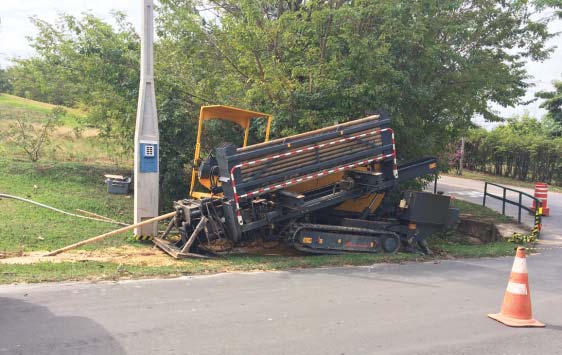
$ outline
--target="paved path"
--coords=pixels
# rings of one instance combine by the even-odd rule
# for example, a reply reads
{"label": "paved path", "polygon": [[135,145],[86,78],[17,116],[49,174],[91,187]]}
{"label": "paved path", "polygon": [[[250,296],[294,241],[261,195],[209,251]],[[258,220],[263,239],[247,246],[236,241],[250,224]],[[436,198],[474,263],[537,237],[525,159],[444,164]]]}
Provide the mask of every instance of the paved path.
{"label": "paved path", "polygon": [[[504,326],[486,317],[486,313],[499,311],[512,262],[513,257],[375,266],[263,273],[237,273],[163,280],[6,286],[0,286],[0,354],[352,354],[562,354],[562,250],[555,234],[551,232],[537,253],[528,258],[534,315],[549,326],[543,329],[517,329]],[[459,196],[469,196],[470,191],[478,191],[476,184],[447,179],[439,186],[455,192]],[[555,198],[552,218],[545,221],[545,230],[559,229],[559,201]]]}
{"label": "paved path", "polygon": [[[459,199],[481,204],[483,200],[484,182],[480,181],[448,176],[442,176],[437,182],[438,190]],[[548,205],[550,209],[550,217],[543,217],[543,229],[541,233],[541,238],[562,240],[562,193],[548,192]],[[501,201],[487,197],[486,207],[487,206],[501,212],[502,208]],[[534,222],[534,216],[530,216],[526,211],[522,211],[522,222],[531,226]],[[506,214],[517,217],[517,207],[506,204]],[[534,191],[530,189],[507,185],[505,186],[533,195]],[[491,186],[489,192],[501,196],[502,189]],[[507,198],[517,201],[518,197],[518,193],[508,192]],[[522,202],[528,205],[531,205],[531,200],[524,198]],[[430,184],[427,189],[433,191],[433,184]]]}

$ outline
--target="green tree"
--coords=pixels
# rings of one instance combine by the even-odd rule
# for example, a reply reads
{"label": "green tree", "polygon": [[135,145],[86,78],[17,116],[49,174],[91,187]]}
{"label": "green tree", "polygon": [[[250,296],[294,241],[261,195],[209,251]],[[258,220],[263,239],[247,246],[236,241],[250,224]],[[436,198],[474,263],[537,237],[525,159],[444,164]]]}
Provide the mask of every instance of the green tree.
{"label": "green tree", "polygon": [[[225,104],[274,113],[273,136],[282,136],[360,117],[378,110],[387,111],[393,117],[400,159],[444,152],[447,143],[469,129],[473,115],[479,114],[492,121],[502,120],[490,108],[491,103],[509,107],[520,103],[529,84],[524,64],[527,60],[544,60],[552,50],[545,43],[554,35],[548,31],[548,23],[554,18],[537,16],[545,9],[559,11],[561,4],[556,0],[517,1],[448,1],[426,0],[411,2],[392,1],[296,0],[161,0],[158,11],[155,75],[161,134],[163,192],[172,191],[175,198],[185,194],[188,166],[192,155],[198,107],[204,104]],[[138,38],[122,16],[116,29],[90,15],[79,18],[64,16],[54,26],[36,19],[39,34],[31,40],[39,55],[18,65],[21,82],[37,82],[27,86],[18,84],[17,89],[40,95],[49,95],[74,104],[91,106],[91,122],[109,136],[118,138],[124,146],[131,143],[138,86]],[[218,140],[232,140],[225,131],[216,129],[208,133]],[[263,125],[251,129],[257,135],[263,132]]]}
{"label": "green tree", "polygon": [[553,84],[556,90],[552,91],[543,91],[536,94],[537,97],[545,100],[541,103],[540,107],[545,109],[548,111],[545,118],[545,122],[554,136],[562,136],[562,81],[554,81]]}
{"label": "green tree", "polygon": [[50,142],[51,135],[56,128],[62,124],[62,117],[67,113],[62,107],[56,107],[39,123],[31,122],[27,112],[17,112],[4,118],[15,121],[10,123],[4,135],[7,142],[17,147],[27,156],[30,161],[34,162],[38,161],[41,157],[45,148]]}
{"label": "green tree", "polygon": [[30,38],[30,44],[36,53],[32,58],[18,60],[13,70],[13,90],[15,94],[30,98],[73,107],[82,107],[88,110],[88,123],[93,126],[99,128],[103,136],[117,140],[128,151],[132,147],[139,77],[139,39],[132,26],[122,13],[114,13],[116,28],[90,14],[86,13],[81,17],[61,15],[54,25],[36,17],[30,18],[38,31],[37,35]]}
{"label": "green tree", "polygon": [[12,88],[12,84],[10,78],[8,70],[0,68],[0,93],[7,93],[11,92]]}
{"label": "green tree", "polygon": [[[415,2],[377,1],[244,1],[218,0],[211,2],[211,19],[202,17],[198,9],[205,4],[189,0],[162,0],[159,32],[165,40],[170,63],[205,60],[205,74],[201,76],[198,68],[182,72],[183,65],[167,66],[171,76],[186,78],[184,88],[200,97],[275,113],[274,134],[285,135],[355,118],[382,108],[393,116],[402,158],[441,152],[451,137],[468,128],[472,117],[478,113],[490,120],[502,120],[489,108],[491,103],[507,106],[518,104],[528,86],[524,62],[528,59],[545,59],[551,51],[544,43],[552,36],[547,27],[549,19],[533,20],[536,13],[548,5],[559,6],[558,2],[484,1],[419,1]],[[424,139],[416,139],[422,131]]]}
{"label": "green tree", "polygon": [[467,168],[484,172],[511,177],[516,179],[532,181],[542,181],[559,185],[562,184],[562,137],[552,137],[550,127],[545,120],[538,120],[526,114],[521,117],[515,117],[508,120],[507,124],[500,126],[489,132],[481,128],[472,129],[469,133],[466,146]]}

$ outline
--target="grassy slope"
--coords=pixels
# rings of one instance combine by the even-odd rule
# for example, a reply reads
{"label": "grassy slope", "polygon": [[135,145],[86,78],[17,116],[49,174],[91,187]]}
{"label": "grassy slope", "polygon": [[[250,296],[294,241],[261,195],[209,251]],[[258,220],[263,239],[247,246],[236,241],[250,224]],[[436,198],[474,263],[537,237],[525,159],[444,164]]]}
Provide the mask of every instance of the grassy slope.
{"label": "grassy slope", "polygon": [[[77,208],[108,216],[127,222],[132,221],[132,198],[120,195],[110,195],[106,193],[103,178],[104,173],[117,172],[115,168],[111,168],[75,163],[57,163],[33,165],[31,163],[2,159],[0,163],[0,192],[26,198],[74,213]],[[52,249],[115,229],[116,225],[100,222],[78,219],[18,201],[4,198],[0,202],[0,253],[12,254],[24,251]],[[118,245],[123,243],[123,238],[114,238],[104,243],[104,245]]]}
{"label": "grassy slope", "polygon": [[472,215],[474,217],[494,220],[500,223],[515,223],[515,219],[513,217],[507,216],[488,208],[481,205],[457,199],[452,202],[453,207],[460,209],[461,213],[468,214]]}
{"label": "grassy slope", "polygon": [[[48,114],[56,105],[46,103],[23,98],[16,96],[0,93],[0,112],[6,113],[21,112],[25,112],[34,117],[39,117],[42,115]],[[65,107],[67,114],[64,120],[65,125],[72,127],[76,127],[80,124],[80,120],[86,117],[86,113],[79,110]],[[38,114],[40,115],[33,115]]]}
{"label": "grassy slope", "polygon": [[[128,157],[121,156],[114,146],[100,138],[96,129],[84,127],[85,113],[79,110],[66,108],[67,114],[62,118],[63,126],[55,129],[51,136],[51,143],[43,147],[42,159],[73,162],[72,161],[109,164],[117,163],[131,167],[132,163]],[[16,123],[14,118],[18,117],[29,123],[40,123],[55,106],[53,105],[5,94],[0,94],[0,133]],[[0,156],[28,159],[22,149],[10,143],[8,137],[4,137],[0,134]],[[75,130],[79,128],[83,130],[81,134],[76,134]]]}

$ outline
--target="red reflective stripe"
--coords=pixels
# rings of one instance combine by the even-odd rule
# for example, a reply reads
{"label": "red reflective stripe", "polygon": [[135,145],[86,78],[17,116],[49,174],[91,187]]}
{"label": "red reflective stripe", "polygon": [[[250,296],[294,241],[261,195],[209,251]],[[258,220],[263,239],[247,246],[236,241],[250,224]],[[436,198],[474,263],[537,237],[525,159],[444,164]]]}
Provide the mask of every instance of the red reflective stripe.
{"label": "red reflective stripe", "polygon": [[[325,170],[320,172],[312,174],[302,177],[298,179],[293,179],[283,183],[275,185],[271,185],[263,189],[257,190],[258,191],[253,191],[243,195],[240,195],[239,198],[246,198],[252,196],[257,193],[258,193],[262,190],[278,189],[286,186],[286,185],[298,182],[298,180],[309,180],[321,176],[328,174],[331,170]],[[335,169],[340,171],[352,168],[359,165],[367,164],[371,162],[381,160],[392,156],[392,154],[387,154],[389,155],[379,156],[375,158],[366,160],[359,162],[341,166]],[[397,170],[396,168],[393,170]]]}
{"label": "red reflective stripe", "polygon": [[284,157],[303,152],[305,150],[311,150],[321,148],[328,144],[332,145],[337,143],[341,143],[370,135],[375,135],[380,133],[384,131],[391,131],[393,137],[395,132],[390,128],[383,129],[379,129],[368,133],[364,133],[354,136],[343,138],[326,143],[311,146],[303,148],[296,149],[285,153],[262,158],[254,161],[247,162],[241,163],[234,167],[244,167],[251,164],[268,161],[272,159],[276,159]]}
{"label": "red reflective stripe", "polygon": [[231,184],[233,191],[235,203],[235,207],[237,211],[237,215],[239,220],[241,219],[241,214],[239,206],[239,196],[238,196],[235,184],[234,175],[233,173],[236,168],[237,167],[233,167],[230,172],[231,182]]}

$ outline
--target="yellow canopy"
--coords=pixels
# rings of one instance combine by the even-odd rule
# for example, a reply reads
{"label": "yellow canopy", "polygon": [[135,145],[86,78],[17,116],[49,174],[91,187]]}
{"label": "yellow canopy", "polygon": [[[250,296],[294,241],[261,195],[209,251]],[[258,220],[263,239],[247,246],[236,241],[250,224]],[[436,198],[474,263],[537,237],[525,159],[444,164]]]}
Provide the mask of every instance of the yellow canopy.
{"label": "yellow canopy", "polygon": [[222,119],[234,122],[238,124],[245,128],[248,121],[253,118],[264,117],[270,117],[271,115],[261,112],[251,111],[233,107],[221,105],[211,105],[209,106],[202,106],[200,112],[200,119],[204,121],[205,120],[216,119]]}
{"label": "yellow canopy", "polygon": [[202,106],[200,112],[196,142],[194,161],[194,167],[192,172],[192,176],[190,190],[190,195],[192,197],[195,183],[195,177],[197,174],[197,168],[200,155],[200,143],[203,125],[203,122],[207,120],[218,119],[230,121],[240,125],[245,130],[243,146],[245,147],[247,144],[251,119],[258,118],[267,118],[267,123],[264,142],[268,142],[269,138],[272,115],[260,112],[246,110],[234,107],[219,105],[211,105],[209,106]]}

